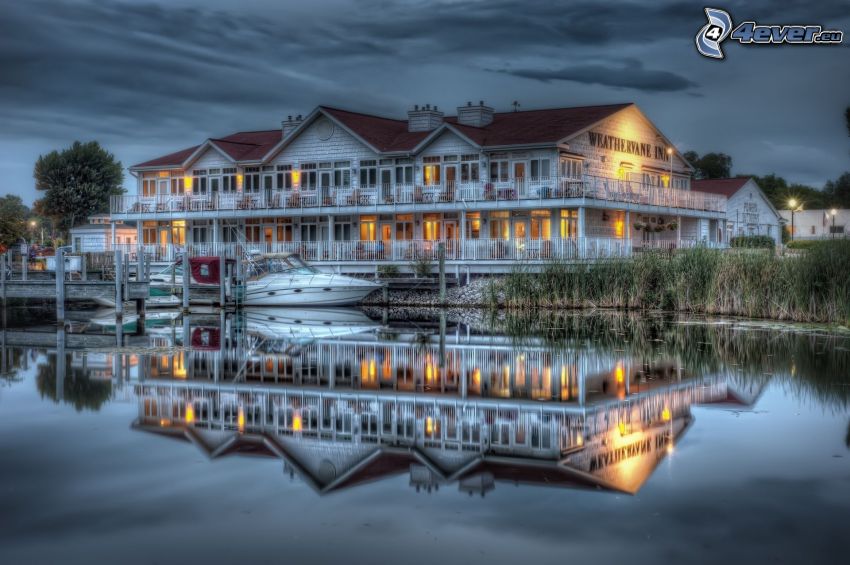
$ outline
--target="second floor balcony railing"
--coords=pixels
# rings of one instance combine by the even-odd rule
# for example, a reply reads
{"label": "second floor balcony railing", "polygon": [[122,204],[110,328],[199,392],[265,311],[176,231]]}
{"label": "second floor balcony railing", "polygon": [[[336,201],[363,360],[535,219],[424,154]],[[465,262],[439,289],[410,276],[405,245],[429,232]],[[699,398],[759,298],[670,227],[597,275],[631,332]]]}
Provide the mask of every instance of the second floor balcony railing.
{"label": "second floor balcony railing", "polygon": [[506,261],[589,260],[627,257],[638,251],[649,249],[672,250],[700,246],[720,247],[720,244],[691,239],[663,240],[647,242],[617,238],[580,237],[569,239],[534,239],[528,238],[507,240],[499,238],[428,240],[358,241],[296,241],[276,243],[249,242],[241,243],[197,243],[186,246],[149,244],[138,247],[134,245],[117,245],[116,249],[123,248],[135,259],[140,251],[155,261],[174,261],[185,250],[192,256],[217,256],[223,253],[230,258],[240,257],[247,253],[297,253],[309,262],[395,262],[400,263],[438,259],[440,244],[444,246],[446,259],[450,261]]}
{"label": "second floor balcony railing", "polygon": [[493,181],[449,182],[427,185],[398,183],[353,188],[348,186],[303,187],[296,190],[270,190],[255,192],[230,192],[121,196],[112,197],[111,208],[112,214],[130,214],[179,215],[191,212],[209,212],[255,210],[299,210],[303,209],[376,210],[404,206],[427,208],[439,203],[531,202],[538,201],[542,206],[558,200],[565,201],[572,199],[595,199],[633,205],[648,205],[716,212],[724,212],[726,208],[726,197],[695,191],[655,186],[638,182],[587,176],[582,179],[555,177],[531,179],[522,178]]}

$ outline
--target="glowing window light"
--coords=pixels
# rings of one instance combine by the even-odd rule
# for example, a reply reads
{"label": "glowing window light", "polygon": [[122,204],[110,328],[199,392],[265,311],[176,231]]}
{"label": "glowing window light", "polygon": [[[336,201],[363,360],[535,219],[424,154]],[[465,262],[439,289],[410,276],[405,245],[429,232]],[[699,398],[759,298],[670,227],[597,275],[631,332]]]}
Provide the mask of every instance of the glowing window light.
{"label": "glowing window light", "polygon": [[663,411],[662,412],[662,420],[666,422],[670,420],[671,418],[671,413],[668,407],[664,407]]}
{"label": "glowing window light", "polygon": [[241,191],[243,187],[244,175],[240,173],[236,175],[237,186],[237,190]]}
{"label": "glowing window light", "polygon": [[625,422],[621,421],[620,421],[618,426],[620,435],[625,435],[626,429]]}
{"label": "glowing window light", "polygon": [[624,369],[621,362],[618,362],[618,363],[615,369],[615,374],[616,382],[619,383],[623,383],[624,381]]}
{"label": "glowing window light", "polygon": [[624,234],[624,221],[620,219],[619,219],[615,221],[614,226],[615,232],[615,236],[619,238],[622,238]]}
{"label": "glowing window light", "polygon": [[184,191],[188,192],[192,190],[193,180],[192,176],[188,175],[187,175],[183,177],[183,183]]}
{"label": "glowing window light", "polygon": [[433,418],[429,416],[429,417],[426,418],[425,423],[425,431],[427,435],[433,435],[434,431],[434,422]]}
{"label": "glowing window light", "polygon": [[584,440],[582,435],[580,434],[578,434],[576,440],[576,445],[580,447],[583,446]]}
{"label": "glowing window light", "polygon": [[240,432],[244,432],[245,426],[245,417],[244,408],[241,406],[239,406],[237,416],[237,427]]}
{"label": "glowing window light", "polygon": [[293,431],[297,432],[301,432],[303,428],[303,424],[302,417],[298,412],[293,415],[293,421],[292,425]]}
{"label": "glowing window light", "polygon": [[185,409],[185,419],[186,423],[190,424],[195,421],[195,412],[194,407],[192,402],[187,402]]}
{"label": "glowing window light", "polygon": [[298,188],[300,184],[300,179],[301,175],[299,170],[294,170],[291,172],[291,176],[292,184],[294,188]]}

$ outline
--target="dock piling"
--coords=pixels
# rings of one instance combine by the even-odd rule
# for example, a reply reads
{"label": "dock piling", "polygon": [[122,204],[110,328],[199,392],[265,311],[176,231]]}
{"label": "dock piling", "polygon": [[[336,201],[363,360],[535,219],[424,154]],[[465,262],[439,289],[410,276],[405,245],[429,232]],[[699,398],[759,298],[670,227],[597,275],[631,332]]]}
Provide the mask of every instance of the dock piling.
{"label": "dock piling", "polygon": [[219,254],[219,278],[220,282],[219,295],[219,303],[221,309],[225,308],[226,302],[226,258],[223,246]]}
{"label": "dock piling", "polygon": [[[57,249],[55,256],[56,290],[56,320],[59,327],[64,327],[65,309],[65,259],[63,249]],[[5,284],[4,286],[4,296],[5,294]],[[5,265],[5,257],[4,259],[4,267]]]}
{"label": "dock piling", "polygon": [[441,306],[446,304],[446,287],[445,256],[446,254],[445,243],[440,243],[438,246],[439,272],[439,298]]}
{"label": "dock piling", "polygon": [[182,313],[185,315],[189,313],[190,307],[190,287],[191,271],[188,251],[183,251],[182,256]]}
{"label": "dock piling", "polygon": [[116,250],[114,260],[115,295],[115,307],[116,325],[123,320],[123,306],[122,285],[123,273],[122,258],[122,253],[120,250]]}

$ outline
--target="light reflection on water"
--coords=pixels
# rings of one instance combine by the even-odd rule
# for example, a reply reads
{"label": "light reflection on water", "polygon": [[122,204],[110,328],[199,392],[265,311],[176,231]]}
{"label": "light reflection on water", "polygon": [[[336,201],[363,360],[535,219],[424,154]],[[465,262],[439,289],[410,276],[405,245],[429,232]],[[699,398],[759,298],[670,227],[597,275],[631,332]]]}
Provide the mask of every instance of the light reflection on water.
{"label": "light reflection on water", "polygon": [[[741,324],[686,323],[657,316],[569,313],[554,317],[439,318],[397,322],[351,310],[264,310],[247,314],[151,320],[142,336],[131,323],[122,329],[95,324],[84,314],[64,332],[20,322],[4,332],[0,421],[2,527],[0,557],[50,562],[97,538],[102,560],[173,561],[187,548],[211,562],[235,557],[219,545],[234,529],[251,544],[239,556],[290,554],[308,562],[358,556],[355,562],[377,562],[394,553],[408,561],[534,558],[543,562],[563,560],[564,543],[587,558],[677,557],[711,562],[722,557],[762,559],[767,555],[828,560],[842,550],[839,524],[850,508],[850,429],[848,425],[850,350],[846,339],[832,335],[749,328]],[[125,550],[152,529],[169,554]],[[717,534],[741,531],[734,545],[720,545]],[[597,535],[618,523],[617,544]],[[95,530],[79,527],[85,518]]]}

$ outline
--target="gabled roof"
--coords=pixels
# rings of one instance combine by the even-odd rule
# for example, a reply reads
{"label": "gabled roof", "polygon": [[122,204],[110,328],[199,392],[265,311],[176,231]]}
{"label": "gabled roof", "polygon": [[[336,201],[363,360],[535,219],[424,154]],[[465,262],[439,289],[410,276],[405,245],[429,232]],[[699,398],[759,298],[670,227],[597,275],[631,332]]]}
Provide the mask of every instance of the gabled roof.
{"label": "gabled roof", "polygon": [[259,161],[276,144],[281,140],[281,129],[246,132],[239,132],[220,138],[211,138],[204,143],[185,149],[148,161],[134,165],[130,168],[177,167],[184,165],[189,158],[205,145],[209,144],[213,145],[235,161]]}
{"label": "gabled roof", "polygon": [[241,162],[260,161],[281,149],[313,120],[320,115],[328,116],[379,153],[413,152],[428,138],[433,138],[445,131],[454,131],[480,147],[497,147],[539,144],[553,144],[575,135],[633,104],[632,103],[494,113],[492,122],[483,128],[459,124],[456,116],[445,117],[442,125],[433,131],[408,132],[408,120],[390,118],[319,105],[292,135],[282,141],[280,129],[251,132],[241,132],[219,138],[211,138],[202,144],[135,165],[131,169],[182,166],[194,155],[206,146],[213,145],[235,161]]}
{"label": "gabled roof", "polygon": [[493,122],[486,126],[479,128],[458,123],[457,117],[446,117],[444,120],[480,146],[500,146],[545,143],[555,143],[572,136],[608,117],[632,105],[632,103],[617,104],[498,113],[493,114]]}
{"label": "gabled roof", "polygon": [[752,178],[749,177],[737,177],[733,178],[715,179],[692,180],[692,189],[696,191],[704,192],[721,195],[731,198],[735,194]]}

